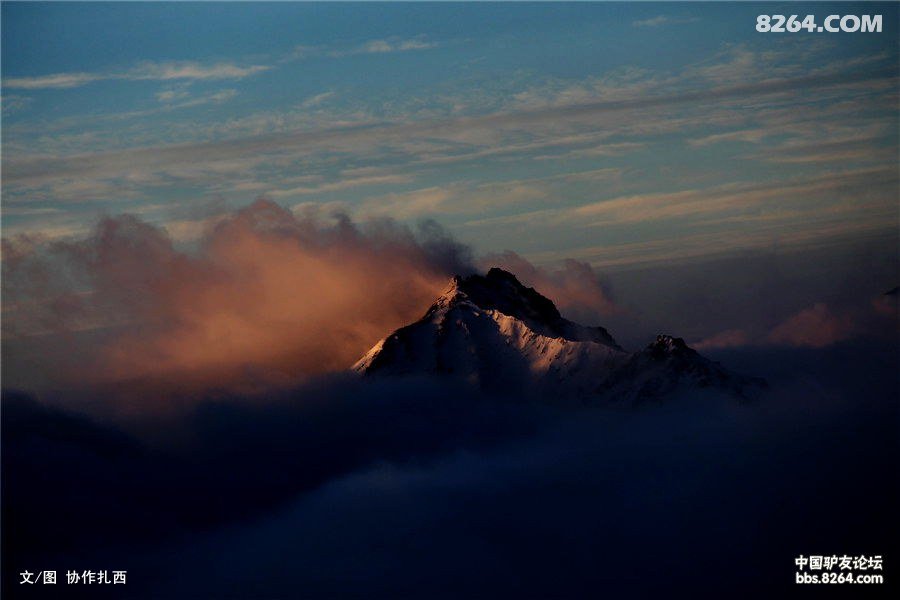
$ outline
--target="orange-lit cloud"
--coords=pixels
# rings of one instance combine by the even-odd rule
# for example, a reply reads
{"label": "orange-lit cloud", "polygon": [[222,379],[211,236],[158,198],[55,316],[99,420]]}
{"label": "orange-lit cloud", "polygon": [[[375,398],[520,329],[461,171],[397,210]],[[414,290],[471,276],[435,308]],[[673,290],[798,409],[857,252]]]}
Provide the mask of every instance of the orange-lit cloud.
{"label": "orange-lit cloud", "polygon": [[[699,350],[726,349],[747,346],[785,346],[815,348],[823,348],[865,333],[876,331],[878,327],[872,322],[873,312],[863,309],[852,309],[836,310],[823,303],[816,303],[787,317],[766,332],[756,332],[740,329],[725,330],[693,343],[693,347]],[[877,309],[886,303],[875,304]]]}
{"label": "orange-lit cloud", "polygon": [[769,334],[767,340],[772,343],[781,345],[800,346],[819,348],[824,347],[851,337],[855,332],[855,326],[852,318],[847,315],[839,315],[830,310],[826,304],[817,303],[811,307],[802,310],[775,327]]}
{"label": "orange-lit cloud", "polygon": [[736,329],[732,329],[720,332],[691,345],[698,350],[731,348],[744,346],[750,343],[750,337],[744,330]]}
{"label": "orange-lit cloud", "polygon": [[[7,385],[31,387],[120,386],[127,393],[156,389],[201,390],[213,387],[229,391],[295,383],[309,376],[344,370],[386,334],[421,317],[452,275],[475,271],[468,248],[458,243],[434,222],[423,222],[416,231],[389,219],[373,219],[358,225],[342,214],[323,219],[314,209],[293,213],[270,201],[260,200],[250,206],[196,223],[199,236],[188,250],[174,241],[169,230],[128,215],[104,218],[88,238],[75,241],[44,241],[20,237],[4,240],[4,300],[3,331]],[[539,268],[513,252],[483,258],[483,267],[502,266],[557,303],[564,315],[594,324],[617,310],[601,277],[589,265],[568,259],[556,270]]]}
{"label": "orange-lit cloud", "polygon": [[[384,334],[421,316],[454,271],[468,269],[467,251],[434,224],[424,224],[417,233],[386,219],[357,226],[343,216],[328,224],[314,216],[298,217],[274,203],[262,200],[213,224],[194,253],[178,250],[164,230],[130,216],[104,219],[88,240],[40,245],[23,239],[4,242],[5,339],[22,340],[36,333],[66,333],[73,350],[57,369],[45,363],[46,377],[105,383],[139,379],[184,381],[225,386],[240,380],[269,383],[292,382],[304,376],[347,368]],[[92,330],[98,341],[71,343],[73,331]]]}

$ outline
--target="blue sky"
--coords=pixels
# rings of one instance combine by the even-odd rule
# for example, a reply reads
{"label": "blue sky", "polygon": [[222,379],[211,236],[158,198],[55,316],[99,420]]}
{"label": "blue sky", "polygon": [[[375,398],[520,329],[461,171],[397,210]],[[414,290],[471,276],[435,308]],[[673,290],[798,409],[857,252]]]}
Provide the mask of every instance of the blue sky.
{"label": "blue sky", "polygon": [[[345,211],[358,220],[387,216],[407,221],[433,217],[481,253],[513,249],[542,265],[572,256],[607,270],[770,248],[798,248],[896,236],[898,43],[896,5],[647,3],[633,4],[308,4],[208,3],[48,4],[7,2],[2,5],[3,235],[75,236],[87,231],[101,214],[131,212],[167,228],[173,239],[188,244],[221,213],[264,196],[296,211]],[[760,34],[754,28],[759,13],[883,14],[884,32],[868,34]]]}

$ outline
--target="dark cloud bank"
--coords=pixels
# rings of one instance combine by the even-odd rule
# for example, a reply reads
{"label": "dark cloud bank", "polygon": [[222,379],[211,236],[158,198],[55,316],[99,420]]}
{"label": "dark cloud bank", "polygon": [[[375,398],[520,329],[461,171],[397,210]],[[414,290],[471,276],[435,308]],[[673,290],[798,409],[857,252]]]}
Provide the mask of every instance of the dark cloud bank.
{"label": "dark cloud bank", "polygon": [[[486,395],[448,380],[374,381],[330,373],[355,344],[369,344],[364,324],[375,319],[380,327],[422,312],[418,298],[396,313],[387,299],[413,294],[427,305],[432,289],[452,270],[475,268],[469,252],[432,224],[415,233],[390,222],[360,226],[343,219],[327,224],[286,214],[265,202],[237,214],[201,241],[199,253],[179,250],[158,230],[131,218],[105,221],[89,241],[15,247],[4,252],[5,297],[23,272],[40,273],[42,327],[54,324],[86,362],[133,353],[142,340],[166,369],[147,369],[151,361],[124,361],[118,378],[74,385],[68,371],[39,393],[4,390],[2,405],[3,597],[252,598],[554,598],[636,597],[690,592],[699,597],[757,597],[795,593],[793,558],[800,554],[883,554],[889,586],[897,572],[898,443],[896,305],[882,307],[894,329],[881,336],[864,331],[826,345],[721,345],[713,356],[735,370],[767,377],[768,394],[749,404],[709,392],[686,392],[640,407],[556,407],[523,393]],[[621,314],[604,280],[586,266],[572,262],[555,271],[537,270],[512,253],[497,257],[574,312]],[[244,314],[241,325],[251,339],[263,332],[276,352],[253,356],[241,342],[228,354],[173,356],[166,340],[199,341],[219,318]],[[382,267],[404,291],[372,287],[366,294],[375,310],[342,321],[303,294],[332,282],[370,284],[366,271]],[[128,569],[127,589],[18,587],[16,573],[25,569]],[[103,308],[133,325],[82,338],[60,299],[69,298],[83,315]],[[202,304],[208,286],[225,313],[183,312],[176,299]],[[342,328],[344,344],[315,337],[308,315]],[[262,315],[273,312],[306,323],[268,334]],[[355,290],[337,286],[328,301],[342,309],[359,300]],[[316,264],[314,286],[290,275],[291,268]],[[4,367],[8,374],[11,350],[24,348],[6,340],[11,318],[4,317]],[[253,376],[209,383],[222,366]],[[329,354],[326,362],[312,358],[310,336]],[[193,369],[171,369],[178,361],[200,356]],[[281,291],[291,296],[285,307],[269,296]],[[55,364],[79,365],[68,355]]]}
{"label": "dark cloud bank", "polygon": [[[712,394],[685,393],[642,408],[555,409],[521,398],[485,397],[445,381],[376,382],[331,377],[265,398],[217,397],[197,403],[187,416],[165,417],[126,430],[8,393],[3,400],[4,574],[27,568],[128,568],[130,580],[127,597],[310,598],[371,597],[625,597],[687,589],[707,598],[793,592],[792,559],[800,553],[863,553],[896,556],[897,455],[896,347],[878,346],[881,357],[863,350],[870,342],[828,349],[787,350],[775,360],[793,360],[790,376],[775,376],[769,395],[749,405]],[[733,360],[758,367],[774,358],[746,355]],[[13,597],[28,597],[24,591],[7,587]]]}

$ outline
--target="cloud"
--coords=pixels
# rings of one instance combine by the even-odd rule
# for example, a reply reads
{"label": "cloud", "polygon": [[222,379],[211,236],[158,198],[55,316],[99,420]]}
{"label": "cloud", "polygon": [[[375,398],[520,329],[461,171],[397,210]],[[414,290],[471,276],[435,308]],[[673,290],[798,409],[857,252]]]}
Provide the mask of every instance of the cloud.
{"label": "cloud", "polygon": [[[237,90],[233,89],[222,89],[222,90],[204,95],[191,98],[186,94],[183,96],[177,94],[173,99],[184,97],[190,99],[185,99],[180,102],[169,103],[159,109],[146,111],[145,114],[152,114],[158,111],[167,111],[193,107],[209,104],[220,104],[232,99],[238,94]],[[158,99],[163,102],[168,102],[164,97],[160,99],[158,94]]]}
{"label": "cloud", "polygon": [[849,315],[837,315],[823,303],[817,303],[799,312],[773,328],[767,337],[767,341],[773,344],[817,348],[821,348],[849,338],[856,332],[855,323]]}
{"label": "cloud", "polygon": [[[873,79],[864,72],[837,74],[830,72],[820,75],[746,82],[735,85],[710,87],[705,83],[700,90],[680,91],[676,88],[654,86],[653,92],[597,100],[560,106],[552,104],[513,112],[495,112],[474,117],[445,119],[404,120],[388,123],[358,118],[353,126],[323,127],[285,131],[285,117],[277,115],[260,116],[205,133],[212,141],[137,147],[111,152],[80,153],[69,157],[53,157],[44,152],[7,158],[4,162],[4,179],[12,189],[25,182],[62,176],[71,171],[85,177],[117,170],[123,165],[181,165],[188,162],[245,156],[249,153],[292,153],[296,156],[306,156],[338,147],[356,155],[365,155],[387,148],[424,164],[446,161],[475,160],[483,157],[508,154],[511,147],[523,152],[563,142],[567,135],[584,132],[586,122],[593,130],[613,128],[634,135],[677,130],[689,125],[710,124],[710,116],[705,114],[692,120],[661,118],[655,113],[647,121],[640,112],[686,104],[707,103],[738,97],[744,103],[748,98],[833,85],[836,77],[845,82]],[[516,143],[502,133],[517,130],[532,131],[537,143]],[[236,137],[232,127],[244,127],[246,136]],[[422,145],[439,151],[422,157]],[[470,147],[459,152],[460,140]],[[472,143],[489,147],[471,149]],[[308,110],[301,110],[306,119]]]}
{"label": "cloud", "polygon": [[[480,451],[512,438],[526,436],[533,428],[534,413],[523,408],[500,409],[472,390],[450,382],[419,380],[374,383],[347,376],[317,379],[281,392],[264,395],[202,395],[180,410],[171,410],[178,398],[172,394],[156,407],[145,404],[128,408],[146,418],[125,429],[117,418],[122,398],[93,390],[90,415],[75,411],[86,404],[76,393],[50,403],[3,390],[4,509],[32,516],[47,512],[38,529],[11,526],[3,531],[22,553],[78,548],[89,537],[96,546],[108,542],[140,543],[258,516],[304,492],[310,492],[326,482],[379,461],[424,461],[452,450]],[[54,471],[54,478],[39,474]]]}
{"label": "cloud", "polygon": [[299,106],[300,108],[305,109],[311,108],[319,106],[328,100],[335,96],[335,93],[329,91],[312,96],[304,100]]}
{"label": "cloud", "polygon": [[78,72],[71,73],[60,73],[34,77],[16,77],[3,79],[3,87],[11,89],[64,89],[78,87],[96,81],[109,78],[110,77],[97,74]]}
{"label": "cloud", "polygon": [[[433,217],[460,214],[479,215],[492,210],[533,205],[538,202],[544,202],[552,197],[552,191],[559,186],[576,183],[605,183],[613,187],[621,177],[623,171],[613,168],[605,168],[532,178],[490,182],[475,184],[466,181],[402,192],[396,192],[367,199],[357,209],[358,214],[386,216],[403,219],[422,217]],[[397,178],[397,175],[371,175],[372,179],[387,177]]]}
{"label": "cloud", "polygon": [[32,339],[38,333],[64,335],[84,329],[104,330],[103,343],[80,345],[70,337],[65,339],[79,347],[54,368],[41,364],[65,381],[106,382],[148,378],[195,384],[247,382],[274,383],[296,381],[312,374],[345,369],[388,332],[418,318],[442,289],[451,273],[471,271],[468,251],[434,223],[425,223],[415,232],[384,218],[357,225],[344,216],[325,222],[313,215],[296,216],[272,202],[258,201],[251,206],[214,219],[194,252],[177,250],[164,230],[130,216],[104,218],[88,239],[43,244],[27,237],[3,241],[4,338]]}
{"label": "cloud", "polygon": [[731,349],[752,346],[783,346],[813,348],[823,348],[851,338],[862,332],[860,319],[870,315],[862,313],[854,313],[849,311],[837,312],[821,301],[803,309],[781,321],[767,332],[753,332],[743,329],[731,329],[720,332],[692,344],[697,350],[710,350]]}
{"label": "cloud", "polygon": [[[712,101],[683,101],[684,81],[667,87],[648,73],[621,76],[596,87],[587,86],[581,105],[552,105],[554,96],[541,96],[526,110],[492,112],[471,117],[447,119],[408,114],[391,121],[338,107],[320,94],[296,102],[291,113],[267,112],[211,124],[176,122],[145,137],[115,136],[127,148],[97,152],[114,137],[96,132],[90,140],[74,135],[58,140],[51,134],[36,136],[30,154],[19,150],[4,155],[5,205],[58,201],[104,203],[100,208],[120,210],[112,204],[139,191],[150,196],[164,192],[157,184],[115,187],[121,173],[140,172],[174,193],[223,194],[236,203],[238,186],[294,203],[321,191],[360,214],[406,217],[469,214],[465,227],[478,236],[489,226],[502,239],[491,250],[513,247],[529,251],[528,256],[545,264],[574,252],[598,266],[639,254],[661,261],[669,254],[701,256],[722,249],[771,247],[812,228],[829,235],[840,218],[848,231],[881,223],[887,229],[896,169],[870,170],[875,186],[870,186],[858,168],[890,163],[891,138],[853,142],[851,131],[894,130],[895,120],[873,112],[890,99],[880,90],[888,78],[866,78],[862,72],[833,75],[771,92],[728,93],[695,73],[687,84],[709,90]],[[440,174],[441,187],[434,187],[435,167],[492,162],[505,169],[514,160],[554,159],[560,163],[536,165],[541,171],[585,168],[565,161],[641,151],[629,164],[642,166],[659,150],[682,142],[670,135],[682,131],[698,148],[731,139],[758,140],[773,151],[736,157],[734,148],[721,146],[724,170],[659,173],[629,169],[589,194],[586,186],[549,189],[544,183],[524,180],[520,185],[454,179],[462,170]],[[586,229],[569,244],[616,242],[616,249],[564,248],[552,256],[535,254],[550,247],[528,248],[503,239],[512,229],[534,241],[562,235],[563,224],[619,229],[616,235],[590,238]],[[384,183],[416,182],[422,190],[366,190],[335,177],[335,160],[354,165],[380,165]],[[804,160],[809,169],[781,169],[765,183],[757,180],[721,185],[746,158],[766,162],[756,167],[772,169],[771,163]],[[76,179],[93,180],[98,194],[59,195]],[[805,105],[803,86],[823,91],[825,104]],[[685,241],[648,239],[657,232],[665,236],[671,218]],[[835,79],[855,87],[851,103],[847,91],[833,92]],[[298,171],[318,177],[310,182],[288,182]],[[671,102],[641,107],[641,101],[665,95]],[[157,111],[174,109],[183,103],[175,102],[153,107]],[[570,208],[579,204],[592,214],[587,219]],[[826,139],[846,141],[842,148],[825,145]],[[735,235],[714,236],[717,224]],[[772,81],[751,79],[743,83],[768,86]],[[707,235],[713,243],[703,246],[696,235]],[[465,174],[483,180],[483,168]],[[648,94],[635,91],[649,80]],[[507,223],[516,225],[501,232],[495,226]],[[623,164],[614,157],[599,164]],[[621,243],[648,243],[641,249]],[[69,209],[88,214],[86,205]],[[17,220],[9,225],[20,228],[25,220]],[[308,101],[316,108],[298,108]]]}
{"label": "cloud", "polygon": [[88,73],[84,72],[62,73],[32,77],[16,77],[3,79],[3,87],[11,89],[65,89],[77,87],[98,81],[111,80],[197,81],[232,79],[240,79],[269,70],[272,66],[260,65],[241,66],[231,63],[222,62],[211,64],[205,64],[194,61],[173,61],[169,62],[144,62],[127,71],[115,73]]}
{"label": "cloud", "polygon": [[182,90],[162,90],[164,91],[156,92],[155,96],[159,102],[169,103],[175,100],[182,99],[190,96],[189,92]]}
{"label": "cloud", "polygon": [[663,15],[658,15],[658,16],[650,18],[643,20],[637,20],[632,22],[632,25],[636,27],[655,27],[670,22],[670,18]]}
{"label": "cloud", "polygon": [[746,130],[733,131],[709,135],[699,138],[695,138],[687,140],[688,145],[694,147],[702,147],[718,143],[735,141],[751,143],[760,143],[768,135],[775,133],[764,129],[744,129]]}
{"label": "cloud", "polygon": [[700,19],[694,18],[675,18],[664,15],[659,15],[654,17],[642,20],[636,20],[631,23],[635,27],[654,28],[666,25],[689,23],[698,21]]}
{"label": "cloud", "polygon": [[363,53],[386,53],[394,51],[396,47],[384,40],[374,40],[367,43],[358,50]]}
{"label": "cloud", "polygon": [[266,193],[267,197],[277,198],[316,194],[339,191],[358,187],[408,183],[412,181],[412,177],[408,175],[389,174],[340,179],[336,181],[310,186],[298,186],[293,188],[272,190]]}
{"label": "cloud", "polygon": [[479,214],[489,207],[493,209],[531,200],[537,200],[544,197],[544,192],[536,187],[514,181],[503,183],[495,183],[473,186],[460,183],[446,186],[417,189],[407,192],[392,193],[366,200],[358,209],[359,214],[385,216],[403,219],[438,216],[452,214]]}
{"label": "cloud", "polygon": [[403,39],[392,38],[386,39],[372,40],[353,50],[347,52],[347,54],[355,54],[359,53],[374,54],[410,51],[413,50],[421,50],[433,48],[436,44],[428,42],[421,38]]}
{"label": "cloud", "polygon": [[[205,398],[182,419],[149,419],[130,425],[131,435],[118,426],[11,394],[3,395],[4,509],[15,515],[4,530],[12,566],[81,557],[87,544],[96,562],[126,564],[130,572],[162,574],[128,581],[138,597],[289,597],[301,586],[311,597],[418,597],[437,584],[451,597],[518,597],[524,588],[537,597],[587,597],[599,590],[654,596],[670,593],[673,585],[726,595],[737,577],[753,575],[754,595],[781,597],[794,583],[771,579],[769,556],[816,538],[836,507],[867,501],[867,511],[851,511],[835,524],[838,537],[861,547],[882,547],[893,539],[890,528],[878,527],[896,506],[897,486],[882,474],[896,471],[896,456],[886,451],[896,436],[895,361],[879,356],[882,346],[862,353],[781,350],[767,361],[802,358],[816,376],[813,381],[780,385],[759,402],[741,405],[686,393],[637,411],[585,406],[556,411],[519,402],[497,403],[440,381],[372,382],[335,380],[311,383],[277,396]],[[729,544],[728,540],[753,538],[761,520],[772,528],[754,544]],[[854,486],[832,476],[835,471],[856,473]],[[224,564],[244,565],[234,575],[222,576]],[[719,548],[699,565],[694,557]]]}
{"label": "cloud", "polygon": [[730,329],[713,335],[691,344],[692,347],[698,350],[715,349],[733,348],[745,346],[750,343],[750,337],[746,331],[738,329]]}
{"label": "cloud", "polygon": [[5,116],[19,111],[31,104],[32,100],[31,98],[22,96],[5,94],[0,99],[0,105],[2,105],[2,112]]}
{"label": "cloud", "polygon": [[140,65],[123,75],[114,75],[109,78],[116,79],[172,81],[183,80],[205,80],[240,79],[266,71],[273,67],[262,65],[252,65],[244,67],[229,63],[218,63],[206,65],[195,61],[175,61],[161,63],[147,62]]}
{"label": "cloud", "polygon": [[895,185],[898,179],[894,170],[881,167],[838,172],[827,172],[808,177],[776,181],[731,183],[710,188],[621,197],[600,201],[561,211],[559,217],[569,222],[577,222],[585,226],[594,226],[606,223],[644,222],[650,220],[670,219],[708,215],[746,214],[752,205],[761,209],[777,202],[776,208],[783,208],[787,202],[803,203],[804,199],[817,201],[816,206],[807,206],[806,210],[813,212],[822,212],[824,198],[836,196],[845,202],[841,192],[858,184],[871,184],[874,180],[883,185]]}
{"label": "cloud", "polygon": [[[887,227],[884,216],[875,215],[872,219],[854,224],[849,224],[837,218],[805,227],[800,224],[790,229],[776,222],[767,227],[758,227],[751,230],[723,230],[711,233],[677,233],[643,241],[612,243],[594,246],[572,247],[565,250],[565,255],[585,261],[596,267],[609,270],[634,266],[675,265],[698,261],[737,256],[746,251],[771,251],[775,249],[788,252],[815,249],[852,240],[896,239],[894,231]],[[554,216],[552,210],[547,212],[493,220],[498,223],[514,224],[523,221],[527,224],[538,221],[543,217],[549,222]],[[533,259],[541,261],[552,261],[560,258],[560,252],[550,250],[532,253]]]}
{"label": "cloud", "polygon": [[[315,375],[346,369],[382,337],[420,317],[454,274],[466,274],[477,270],[470,251],[433,221],[424,221],[414,230],[386,218],[373,218],[357,224],[341,213],[326,218],[322,209],[310,203],[292,213],[270,201],[262,200],[236,211],[218,210],[206,218],[186,214],[162,228],[128,215],[104,218],[89,235],[69,240],[46,240],[22,235],[3,241],[4,345],[9,385],[45,386],[123,384],[131,391],[139,381],[141,389],[204,389],[210,385],[235,390],[288,385]],[[512,251],[478,260],[478,267],[504,266],[557,303],[562,313],[575,320],[593,324],[618,311],[606,280],[587,264],[569,259],[552,268],[537,267]],[[181,248],[172,239],[190,242]]]}
{"label": "cloud", "polygon": [[345,47],[331,46],[319,46],[301,45],[295,46],[294,50],[281,60],[287,62],[321,57],[336,58],[359,55],[372,54],[384,54],[424,50],[435,48],[439,44],[427,40],[426,36],[420,35],[410,38],[393,37],[369,40],[354,46]]}
{"label": "cloud", "polygon": [[854,161],[889,162],[896,154],[896,135],[886,134],[880,126],[872,126],[865,128],[859,128],[846,134],[842,131],[827,130],[821,135],[789,140],[747,157],[752,159],[780,163],[832,163],[847,164]]}
{"label": "cloud", "polygon": [[[598,246],[566,249],[567,255],[587,260],[598,267],[654,261],[660,262],[783,245],[809,245],[815,242],[857,235],[882,235],[891,232],[897,176],[896,169],[877,167],[819,172],[811,176],[761,182],[743,182],[669,192],[620,196],[572,207],[552,208],[536,207],[532,210],[470,221],[466,224],[473,227],[515,226],[544,234],[586,229],[621,230],[654,222],[678,222],[678,228],[638,242],[619,242]],[[538,260],[552,260],[553,256],[533,255]]]}

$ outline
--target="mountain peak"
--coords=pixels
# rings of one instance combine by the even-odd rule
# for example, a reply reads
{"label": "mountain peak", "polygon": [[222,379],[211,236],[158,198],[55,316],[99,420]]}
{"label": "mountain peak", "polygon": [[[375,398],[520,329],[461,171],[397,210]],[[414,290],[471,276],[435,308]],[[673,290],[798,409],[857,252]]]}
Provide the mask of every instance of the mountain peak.
{"label": "mountain peak", "polygon": [[399,329],[377,344],[352,367],[359,373],[389,375],[431,374],[457,377],[477,384],[486,390],[545,394],[549,397],[602,397],[640,401],[671,390],[685,382],[703,387],[712,386],[742,393],[745,380],[734,376],[688,347],[682,338],[662,334],[640,352],[629,353],[622,349],[603,327],[586,327],[563,318],[553,302],[532,288],[525,286],[511,272],[492,267],[485,275],[454,276],[422,319]]}
{"label": "mountain peak", "polygon": [[574,341],[591,341],[601,343],[617,349],[622,349],[603,327],[584,327],[563,318],[553,302],[532,288],[522,284],[514,274],[497,267],[492,267],[484,276],[476,274],[465,277],[456,275],[448,282],[448,286],[427,312],[426,318],[432,318],[439,312],[443,312],[461,303],[468,303],[484,311],[495,311],[521,321],[534,331],[546,336]]}
{"label": "mountain peak", "polygon": [[647,346],[646,351],[654,354],[665,355],[696,354],[696,352],[687,345],[683,338],[679,338],[664,334],[661,334],[656,336],[656,340]]}
{"label": "mountain peak", "polygon": [[488,271],[485,277],[490,280],[501,281],[507,281],[520,286],[522,285],[515,276],[514,274],[498,267],[491,267]]}
{"label": "mountain peak", "polygon": [[524,286],[513,274],[493,266],[485,276],[473,275],[460,280],[459,287],[475,304],[484,309],[495,309],[511,316],[528,318],[545,322],[557,321],[561,316],[552,301],[543,296],[532,288]]}
{"label": "mountain peak", "polygon": [[434,304],[449,303],[459,296],[465,296],[465,293],[460,289],[464,278],[458,275],[454,275],[448,282],[443,291]]}

